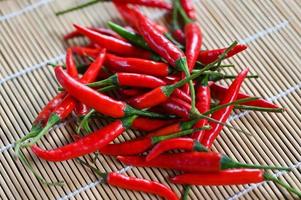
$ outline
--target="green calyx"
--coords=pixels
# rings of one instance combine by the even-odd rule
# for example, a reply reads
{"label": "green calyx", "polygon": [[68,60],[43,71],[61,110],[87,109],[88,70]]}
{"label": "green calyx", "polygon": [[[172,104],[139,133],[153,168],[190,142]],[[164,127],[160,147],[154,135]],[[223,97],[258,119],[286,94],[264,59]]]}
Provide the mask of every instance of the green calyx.
{"label": "green calyx", "polygon": [[208,148],[207,148],[200,143],[199,141],[195,140],[194,143],[193,149],[194,151],[203,152],[208,152]]}
{"label": "green calyx", "polygon": [[131,115],[133,116],[126,117],[121,119],[122,123],[125,128],[130,128],[132,125],[134,121],[138,116],[139,115]]}
{"label": "green calyx", "polygon": [[277,178],[276,176],[268,173],[264,173],[264,175],[263,176],[266,181],[272,181],[277,184],[288,190],[290,192],[297,195],[300,199],[301,197],[301,191],[297,189],[292,187],[286,183]]}
{"label": "green calyx", "polygon": [[208,125],[206,125],[200,128],[190,129],[189,129],[182,131],[174,133],[168,135],[156,136],[152,137],[152,144],[155,144],[162,141],[174,138],[176,138],[184,136],[189,135],[197,131],[205,130],[209,130],[211,127]]}
{"label": "green calyx", "polygon": [[87,86],[92,87],[98,87],[110,85],[114,85],[118,86],[118,78],[117,74],[115,74],[111,76],[106,79],[99,81],[91,83],[86,84]]}
{"label": "green calyx", "polygon": [[193,119],[193,120],[181,122],[180,124],[181,130],[185,130],[190,129],[200,120],[198,119]]}
{"label": "green calyx", "polygon": [[147,44],[142,36],[138,34],[132,32],[117,24],[110,21],[107,24],[111,29],[119,35],[127,40],[131,43],[135,45],[136,46],[140,47],[147,50],[151,50]]}
{"label": "green calyx", "polygon": [[272,169],[279,170],[290,171],[291,169],[287,167],[269,166],[260,165],[246,164],[237,162],[226,156],[222,156],[221,161],[220,159],[221,168],[222,170],[226,169],[241,168],[258,169]]}

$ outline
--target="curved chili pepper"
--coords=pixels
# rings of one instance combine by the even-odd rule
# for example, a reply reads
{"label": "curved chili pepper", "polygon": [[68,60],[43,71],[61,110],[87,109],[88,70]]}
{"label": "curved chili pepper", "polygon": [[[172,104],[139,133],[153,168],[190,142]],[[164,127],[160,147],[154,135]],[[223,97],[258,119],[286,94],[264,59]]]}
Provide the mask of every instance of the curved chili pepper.
{"label": "curved chili pepper", "polygon": [[[210,110],[211,100],[211,96],[210,87],[209,89],[207,78],[205,77],[204,81],[200,83],[201,84],[197,86],[196,93],[196,106],[200,113],[203,114]],[[192,138],[196,139],[197,141],[201,141],[204,134],[204,131],[198,131],[192,135]],[[201,127],[208,123],[206,119],[201,119],[196,123],[195,127]]]}
{"label": "curved chili pepper", "polygon": [[196,20],[196,14],[195,10],[193,6],[193,0],[180,0],[181,5],[183,8],[185,12],[188,16],[190,18],[194,20],[195,18]]}
{"label": "curved chili pepper", "polygon": [[131,127],[132,121],[138,116],[133,116],[129,117],[119,120],[117,120],[94,132],[81,138],[78,140],[70,144],[51,150],[44,150],[35,145],[31,147],[32,151],[40,158],[45,159],[43,160],[53,161],[57,162],[79,157],[96,151],[101,148],[108,144],[112,141],[122,133],[128,128]]}
{"label": "curved chili pepper", "polygon": [[177,29],[173,31],[172,34],[175,39],[182,44],[185,44],[185,36],[184,32],[180,29]]}
{"label": "curved chili pepper", "polygon": [[172,156],[168,155],[161,155],[149,161],[145,161],[145,157],[141,156],[117,156],[118,160],[127,165],[135,166],[140,167],[156,167],[169,169],[173,169],[188,172],[198,172],[196,173],[205,172],[218,172],[225,169],[240,168],[268,169],[289,170],[291,168],[272,166],[267,166],[247,164],[237,162],[233,160],[226,156],[222,155],[218,153],[210,152],[188,152],[186,153],[180,153],[172,154]]}
{"label": "curved chili pepper", "polygon": [[73,58],[72,49],[70,48],[67,49],[66,58],[66,67],[67,73],[71,76],[75,78],[78,78],[78,72],[76,66],[76,65]]}
{"label": "curved chili pepper", "polygon": [[92,83],[86,84],[90,87],[100,87],[106,85],[126,86],[136,87],[143,88],[154,88],[165,85],[167,84],[162,80],[153,76],[142,74],[132,73],[118,72],[106,79]]}
{"label": "curved chili pepper", "polygon": [[124,102],[115,100],[90,88],[79,82],[74,79],[64,72],[61,67],[55,67],[55,73],[58,81],[69,94],[83,103],[101,113],[115,118],[119,118],[124,117],[128,115],[138,114],[139,115],[154,117],[164,117],[158,114],[138,110],[131,107]]}
{"label": "curved chili pepper", "polygon": [[90,165],[84,161],[79,159],[78,160],[78,161],[88,167],[95,173],[102,178],[102,182],[104,182],[107,184],[125,189],[129,189],[132,190],[145,192],[158,195],[162,197],[167,200],[179,200],[175,193],[169,188],[166,186],[160,183],[143,179],[133,178],[135,177],[129,177],[116,172],[102,173],[96,168]]}
{"label": "curved chili pepper", "polygon": [[[206,64],[205,65],[210,63],[217,59],[219,55],[221,55],[225,50],[225,48],[220,49],[210,50],[200,51],[198,58],[198,62],[199,60],[202,64]],[[247,49],[247,46],[243,44],[238,44],[227,54],[226,58],[229,58],[237,54],[246,49]]]}
{"label": "curved chili pepper", "polygon": [[90,48],[78,46],[75,46],[71,47],[72,51],[77,54],[81,56],[89,56],[93,58],[97,57],[97,56],[101,50],[102,49],[96,48]]}
{"label": "curved chili pepper", "polygon": [[[167,102],[162,103],[154,108],[154,110],[158,112],[161,111],[160,113],[166,113],[178,116],[184,119],[188,119],[190,116],[190,108],[191,108],[189,104],[185,102],[182,102],[180,103],[176,101],[173,101],[173,96],[166,101]],[[183,105],[184,103],[184,107]]]}
{"label": "curved chili pepper", "polygon": [[145,91],[144,89],[130,88],[132,89],[124,88],[120,88],[119,91],[120,94],[128,97],[132,97],[136,96],[141,95],[146,92]]}
{"label": "curved chili pepper", "polygon": [[[126,4],[117,2],[114,0],[113,1],[113,2],[115,6],[125,21],[132,27],[138,30],[138,28],[136,23],[137,17],[136,19],[135,15],[130,7]],[[157,23],[152,23],[152,24],[159,32],[164,33],[168,32],[168,30],[163,26],[156,24]]]}
{"label": "curved chili pepper", "polygon": [[204,128],[194,129],[190,129],[178,132],[173,132],[170,134],[166,134],[159,136],[153,136],[149,137],[149,136],[139,139],[128,141],[122,143],[114,144],[109,144],[98,150],[103,154],[108,155],[112,155],[116,156],[121,155],[135,155],[144,152],[150,148],[155,144],[168,139],[173,138],[184,136],[190,134],[191,134],[197,130],[203,129],[207,129],[210,127],[202,127]]}
{"label": "curved chili pepper", "polygon": [[[46,134],[51,127],[60,121],[66,118],[72,111],[75,108],[76,104],[75,100],[68,94],[61,103],[57,106],[55,108],[52,112],[46,124],[40,132],[34,136],[33,137],[30,142],[25,145],[26,147],[34,144],[45,134]],[[97,59],[92,63],[81,78],[80,81],[84,83],[88,83],[95,80],[100,69],[101,69],[105,56],[105,48],[99,55]],[[72,77],[68,75],[71,79]]]}
{"label": "curved chili pepper", "polygon": [[[232,83],[228,90],[226,95],[222,101],[221,100],[220,104],[227,104],[227,103],[235,101],[237,98],[239,91],[241,85],[249,70],[247,69],[243,71],[242,71]],[[205,147],[210,148],[218,135],[223,128],[223,125],[210,122],[209,121],[209,125],[213,128],[209,131],[205,131],[202,139],[201,142]],[[217,111],[212,114],[212,118],[222,122],[226,122],[232,111],[234,106],[233,105]]]}
{"label": "curved chili pepper", "polygon": [[191,103],[191,99],[189,95],[186,94],[186,93],[179,89],[177,89],[172,93],[171,97],[176,97],[190,104]]}
{"label": "curved chili pepper", "polygon": [[152,59],[152,53],[133,46],[131,44],[113,37],[101,34],[84,27],[77,25],[74,24],[74,26],[78,31],[86,36],[92,41],[107,49],[109,51],[120,55],[132,57],[139,57],[148,59]]}
{"label": "curved chili pepper", "polygon": [[122,72],[127,72],[134,73],[151,75],[156,76],[160,76],[164,77],[168,75],[171,71],[171,70],[168,65],[162,62],[157,62],[143,59],[135,58],[131,58],[119,57],[111,54],[107,54],[105,64],[111,71]]}
{"label": "curved chili pepper", "polygon": [[[210,83],[210,88],[212,91],[212,97],[219,100],[220,101],[224,99],[227,92],[229,88],[226,87],[215,83]],[[258,99],[253,101],[244,103],[240,105],[245,105],[261,107],[266,108],[279,108],[279,106],[268,101],[263,99]],[[237,99],[249,98],[250,96],[250,95],[240,92],[237,97]]]}
{"label": "curved chili pepper", "polygon": [[[89,27],[88,29],[92,30],[99,33],[113,37],[118,38],[116,39],[125,40],[123,39],[125,38],[121,37],[113,31],[109,29],[105,28],[97,27]],[[79,31],[75,30],[63,36],[64,40],[68,40],[73,38],[83,36]]]}
{"label": "curved chili pepper", "polygon": [[193,151],[197,151],[201,152],[204,151],[208,151],[208,149],[204,147],[203,146],[199,141],[189,138],[171,138],[173,139],[166,140],[159,143],[155,146],[152,149],[146,157],[146,161],[150,161],[164,152],[171,150],[179,149],[184,150]]}
{"label": "curved chili pepper", "polygon": [[225,170],[215,173],[211,173],[189,174],[184,174],[176,176],[170,179],[171,182],[175,184],[188,184],[206,186],[211,186],[236,185],[245,184],[258,183],[266,181],[272,181],[277,184],[283,187],[289,191],[301,197],[301,192],[298,190],[292,187],[280,180],[275,176],[262,170],[256,169],[233,169],[231,170]]}
{"label": "curved chili pepper", "polygon": [[132,125],[132,128],[141,131],[153,131],[159,129],[159,128],[167,126],[175,122],[177,120],[173,119],[169,119],[165,120],[159,119],[155,119],[143,117],[139,117],[135,119]]}

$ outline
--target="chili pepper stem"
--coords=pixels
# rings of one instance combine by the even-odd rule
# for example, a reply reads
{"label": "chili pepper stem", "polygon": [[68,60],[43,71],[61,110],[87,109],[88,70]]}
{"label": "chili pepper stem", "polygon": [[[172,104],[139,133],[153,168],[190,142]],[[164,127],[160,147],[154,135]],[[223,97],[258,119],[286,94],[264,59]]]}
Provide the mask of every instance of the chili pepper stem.
{"label": "chili pepper stem", "polygon": [[209,130],[211,127],[208,125],[202,127],[201,128],[191,129],[190,129],[182,131],[172,134],[168,135],[158,136],[152,137],[152,144],[155,144],[162,141],[174,138],[181,137],[187,135],[189,135],[197,131],[205,130]]}
{"label": "chili pepper stem", "polygon": [[97,3],[103,1],[101,0],[92,0],[81,4],[77,6],[72,7],[65,10],[60,11],[55,13],[56,16],[62,15],[67,13],[81,9]]}
{"label": "chili pepper stem", "polygon": [[259,169],[271,169],[280,170],[289,171],[292,169],[288,167],[268,166],[262,165],[257,165],[241,163],[237,162],[226,156],[223,156],[221,160],[221,169],[241,168]]}
{"label": "chili pepper stem", "polygon": [[58,115],[54,114],[50,116],[48,121],[44,128],[36,135],[33,137],[29,139],[31,139],[29,143],[23,145],[21,145],[25,147],[32,146],[34,144],[49,131],[50,128],[54,126],[54,125],[60,121],[60,119]]}
{"label": "chili pepper stem", "polygon": [[114,85],[110,85],[105,87],[104,87],[97,90],[97,91],[105,93],[103,92],[107,92],[118,88],[118,87]]}
{"label": "chili pepper stem", "polygon": [[145,111],[143,110],[139,110],[132,107],[128,105],[127,105],[125,109],[125,113],[128,115],[134,115],[145,116],[153,118],[170,118],[174,116],[168,115],[164,115],[152,112]]}
{"label": "chili pepper stem", "polygon": [[92,132],[92,131],[89,125],[89,120],[91,119],[92,113],[93,115],[96,111],[93,109],[91,109],[83,118],[80,122],[79,126],[78,127],[76,130],[77,134],[78,133],[81,131],[82,127],[87,133]]}
{"label": "chili pepper stem", "polygon": [[208,148],[207,148],[201,144],[198,140],[195,140],[194,143],[193,149],[194,151],[203,152],[208,152]]}
{"label": "chili pepper stem", "polygon": [[181,198],[181,200],[187,200],[188,199],[188,195],[191,188],[191,186],[189,185],[184,185],[183,188],[183,194]]}
{"label": "chili pepper stem", "polygon": [[91,169],[92,171],[102,178],[103,182],[106,182],[107,173],[101,173],[100,170],[92,166],[86,162],[81,159],[77,158],[76,159],[79,163],[84,165]]}
{"label": "chili pepper stem", "polygon": [[185,24],[191,23],[193,20],[189,18],[186,14],[184,10],[179,2],[179,0],[176,0],[177,10],[178,8],[179,12],[183,19]]}
{"label": "chili pepper stem", "polygon": [[[234,75],[224,75],[223,78],[226,79],[234,79],[238,76]],[[259,78],[259,76],[257,75],[247,75],[246,78]]]}
{"label": "chili pepper stem", "polygon": [[98,87],[107,85],[118,84],[117,77],[117,75],[115,74],[106,79],[99,81],[87,84],[86,85],[90,87]]}
{"label": "chili pepper stem", "polygon": [[281,113],[285,111],[285,109],[281,108],[266,108],[253,106],[243,105],[235,105],[234,109],[235,107],[235,109],[250,110],[255,111],[266,112],[270,112]]}
{"label": "chili pepper stem", "polygon": [[264,179],[268,181],[272,181],[277,184],[283,187],[289,191],[290,192],[295,194],[299,197],[301,198],[301,191],[294,188],[290,186],[284,182],[280,180],[275,176],[271,174],[267,173],[264,173]]}

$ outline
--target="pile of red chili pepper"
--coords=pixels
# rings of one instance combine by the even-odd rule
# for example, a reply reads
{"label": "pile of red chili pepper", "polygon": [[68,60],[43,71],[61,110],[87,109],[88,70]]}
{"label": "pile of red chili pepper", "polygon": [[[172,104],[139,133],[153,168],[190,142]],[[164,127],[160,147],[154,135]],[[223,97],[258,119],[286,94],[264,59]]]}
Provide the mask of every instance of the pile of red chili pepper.
{"label": "pile of red chili pepper", "polygon": [[[15,151],[18,156],[33,172],[40,181],[50,184],[35,172],[22,153],[21,148],[30,147],[39,158],[49,161],[64,161],[97,152],[101,154],[114,156],[124,164],[137,167],[152,167],[177,170],[179,174],[169,179],[172,183],[185,185],[183,199],[187,198],[189,185],[234,185],[256,183],[268,180],[273,181],[301,197],[301,192],[291,187],[266,170],[290,170],[290,168],[277,166],[266,166],[240,163],[217,152],[212,152],[210,148],[225,126],[240,132],[247,133],[226,123],[233,110],[251,110],[267,112],[283,112],[282,108],[268,101],[240,92],[240,88],[245,78],[256,78],[256,75],[247,75],[249,70],[245,69],[237,75],[227,74],[225,68],[235,66],[231,64],[223,64],[222,61],[245,50],[248,46],[234,42],[229,47],[210,50],[202,50],[202,31],[196,21],[196,14],[191,0],[174,0],[172,4],[159,0],[113,0],[112,2],[127,25],[123,26],[108,21],[108,28],[86,27],[74,24],[74,31],[64,36],[65,41],[81,36],[87,38],[89,42],[86,46],[72,46],[67,49],[65,64],[53,64],[56,78],[61,86],[58,93],[42,110],[33,123],[31,132],[15,143]],[[115,172],[103,173],[83,160],[78,158],[80,163],[89,167],[100,176],[105,183],[122,188],[152,193],[167,199],[180,199],[168,186],[157,182],[126,176]],[[45,150],[35,145],[52,127],[68,118],[73,113],[77,118],[79,123],[77,132],[83,134],[75,137],[74,142],[51,150]],[[140,11],[138,5],[166,9],[170,16],[170,26],[167,28],[151,20]],[[136,139],[119,143],[113,143],[116,138],[128,129],[138,130],[144,133]],[[108,119],[109,123],[100,129],[92,131],[88,124],[91,118]],[[75,10],[99,2],[95,0],[59,13],[60,14]],[[229,86],[223,86],[218,82],[225,79],[233,79]],[[80,57],[84,64],[75,61]]]}

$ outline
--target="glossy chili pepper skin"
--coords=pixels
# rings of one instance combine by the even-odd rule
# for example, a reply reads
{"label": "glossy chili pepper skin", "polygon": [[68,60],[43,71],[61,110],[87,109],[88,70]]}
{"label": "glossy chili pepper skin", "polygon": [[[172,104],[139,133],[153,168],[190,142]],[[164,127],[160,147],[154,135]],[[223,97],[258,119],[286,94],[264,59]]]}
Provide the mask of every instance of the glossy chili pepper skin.
{"label": "glossy chili pepper skin", "polygon": [[[115,6],[125,21],[132,27],[138,30],[136,22],[137,19],[134,13],[130,7],[126,4],[117,2],[114,0],[113,1],[113,2]],[[168,32],[168,30],[166,28],[155,23],[152,23],[153,25],[159,32],[164,33]]]}
{"label": "glossy chili pepper skin", "polygon": [[137,19],[136,22],[136,27],[138,28],[139,32],[143,37],[151,49],[152,49],[158,54],[166,60],[170,65],[175,66],[176,66],[176,62],[180,59],[185,57],[185,56],[181,50],[179,49],[171,42],[159,31],[154,27],[152,22],[139,11],[136,9],[132,9],[132,11]]}
{"label": "glossy chili pepper skin", "polygon": [[168,100],[168,96],[164,93],[164,87],[158,87],[143,95],[130,100],[129,103],[132,106],[136,108],[141,109],[152,107],[152,106],[157,105]]}
{"label": "glossy chili pepper skin", "polygon": [[[197,86],[196,93],[196,106],[199,112],[202,114],[210,110],[211,100],[211,93],[208,84],[203,85],[201,84]],[[197,141],[201,141],[204,134],[204,132],[203,130],[195,132],[192,136],[192,138],[196,139]],[[196,123],[195,128],[201,127],[207,124],[207,120],[205,119],[201,119]]]}
{"label": "glossy chili pepper skin", "polygon": [[178,149],[190,151],[206,151],[206,149],[197,141],[193,139],[189,138],[171,138],[173,139],[166,140],[159,143],[155,146],[152,149],[149,153],[146,158],[146,161],[149,161],[153,159],[163,153],[167,151],[172,150]]}
{"label": "glossy chili pepper skin", "polygon": [[126,116],[124,111],[126,107],[126,106],[125,102],[117,101],[90,88],[80,83],[73,79],[65,73],[62,69],[63,68],[55,68],[55,72],[58,80],[60,83],[68,93],[77,99],[81,102],[89,106],[99,112],[112,117],[118,118]]}
{"label": "glossy chili pepper skin", "polygon": [[[220,54],[221,55],[225,50],[225,48],[221,48],[223,49],[208,50],[204,51],[200,51],[198,58],[198,62],[199,61],[203,64],[208,64],[216,60]],[[227,58],[234,56],[234,55],[239,53],[247,48],[247,46],[243,44],[238,44],[240,45],[236,45],[231,51],[230,50],[226,57]]]}
{"label": "glossy chili pepper skin", "polygon": [[145,157],[139,156],[118,156],[117,159],[123,163],[127,165],[135,166],[140,167],[155,167],[171,169],[179,170],[187,172],[217,172],[221,170],[221,165],[220,161],[222,157],[220,154],[214,153],[193,152],[189,153],[181,153],[173,154],[172,156],[163,154],[147,162],[145,161]]}
{"label": "glossy chili pepper skin", "polygon": [[[228,90],[228,88],[224,86],[214,83],[210,83],[210,88],[212,91],[212,97],[219,100],[220,101],[225,98],[225,96]],[[279,106],[268,101],[263,99],[259,99],[249,102],[243,103],[240,105],[257,106],[255,107],[272,108],[279,108]],[[250,95],[240,92],[237,97],[237,99],[240,99],[252,97]]]}
{"label": "glossy chili pepper skin", "polygon": [[140,179],[132,177],[125,176],[119,173],[111,172],[106,177],[106,182],[110,185],[126,189],[145,192],[155,194],[162,197],[167,200],[179,200],[179,199],[176,195],[171,189],[164,185],[160,183],[143,179]]}
{"label": "glossy chili pepper skin", "polygon": [[175,39],[182,44],[185,44],[185,36],[184,32],[180,29],[177,29],[173,31],[172,34]]}
{"label": "glossy chili pepper skin", "polygon": [[[224,104],[235,101],[237,98],[239,91],[241,85],[249,70],[247,69],[243,71],[242,71],[232,83],[228,90],[226,95],[222,101],[220,103],[221,105]],[[206,130],[202,139],[201,142],[205,147],[210,148],[218,135],[223,128],[223,125],[209,122],[211,123],[208,124],[213,128],[210,130]],[[222,122],[226,122],[232,111],[234,107],[233,105],[217,111],[212,114],[212,118]]]}
{"label": "glossy chili pepper skin", "polygon": [[[89,27],[89,29],[90,29],[101,34],[107,35],[113,37],[118,38],[116,39],[125,40],[113,31],[109,29],[98,27],[99,28],[93,27]],[[64,40],[68,40],[73,38],[83,36],[79,31],[75,30],[63,36]]]}
{"label": "glossy chili pepper skin", "polygon": [[63,100],[66,95],[66,93],[65,92],[61,92],[58,94],[47,103],[40,112],[36,118],[33,123],[33,126],[40,124],[40,125],[44,126],[47,121],[49,117],[53,111]]}
{"label": "glossy chili pepper skin", "polygon": [[[162,112],[175,115],[184,119],[188,119],[190,114],[190,109],[187,108],[191,106],[187,103],[185,101],[185,106],[176,101],[173,101],[171,98],[166,101],[167,102],[162,103],[154,108],[157,112],[162,111],[159,113],[163,113]],[[188,106],[187,105],[188,104]]]}
{"label": "glossy chili pepper skin", "polygon": [[72,51],[77,54],[83,56],[89,56],[93,58],[97,57],[97,56],[101,50],[102,49],[96,48],[90,48],[78,46],[75,46],[71,47]]}
{"label": "glossy chili pepper skin", "polygon": [[132,46],[131,44],[121,40],[105,35],[96,32],[86,28],[78,25],[74,25],[74,26],[78,31],[86,36],[92,41],[107,49],[109,51],[115,53],[119,55],[133,57],[139,57],[149,59],[153,58],[152,57],[152,53],[146,51],[136,47]]}
{"label": "glossy chili pepper skin", "polygon": [[195,18],[196,20],[196,14],[193,4],[193,0],[180,0],[181,5],[183,8],[185,12],[189,18],[194,20]]}
{"label": "glossy chili pepper skin", "polygon": [[171,71],[168,65],[162,62],[157,62],[143,59],[135,58],[131,58],[119,57],[112,54],[107,54],[105,64],[111,71],[135,73],[144,74],[156,76],[160,76],[164,77],[168,75]]}
{"label": "glossy chili pepper skin", "polygon": [[170,3],[165,2],[162,0],[125,0],[127,1],[121,0],[114,0],[114,2],[121,3],[133,4],[145,6],[150,7],[159,8],[169,10],[173,7],[172,6]]}
{"label": "glossy chili pepper skin", "polygon": [[119,86],[130,86],[135,87],[150,88],[154,88],[165,85],[167,84],[162,80],[153,76],[140,74],[132,73],[124,73],[120,72],[115,74],[117,77],[117,81]]}
{"label": "glossy chili pepper skin", "polygon": [[155,119],[143,117],[139,117],[135,119],[133,123],[132,128],[141,131],[153,131],[158,129],[169,125],[175,122],[177,120],[173,119],[167,120]]}
{"label": "glossy chili pepper skin", "polygon": [[198,58],[202,43],[202,35],[201,31],[199,27],[196,23],[192,22],[189,23],[184,26],[185,33],[186,43],[185,41],[186,47],[185,53],[187,60],[188,68],[190,72],[192,71]]}
{"label": "glossy chili pepper skin", "polygon": [[184,101],[190,104],[191,102],[191,97],[186,93],[179,89],[176,89],[171,96],[172,97],[176,97],[183,100]]}
{"label": "glossy chili pepper skin", "polygon": [[126,97],[123,98],[129,97],[133,97],[141,95],[145,93],[147,91],[143,89],[133,88],[120,88],[119,91],[120,94]]}
{"label": "glossy chili pepper skin", "polygon": [[86,136],[85,136],[78,140],[70,144],[51,150],[44,150],[36,146],[32,146],[32,150],[38,157],[49,161],[53,161],[57,162],[79,157],[90,153],[94,152],[103,147],[112,141],[124,131],[126,131],[127,126],[131,123],[127,124],[128,122],[124,124],[122,120],[116,120],[116,121]]}
{"label": "glossy chili pepper skin", "polygon": [[177,184],[189,184],[193,185],[212,186],[234,185],[257,183],[263,182],[265,180],[264,176],[264,172],[263,170],[255,169],[233,169],[231,170],[226,170],[215,173],[210,173],[188,174],[184,174],[176,176],[170,179],[171,182]]}
{"label": "glossy chili pepper skin", "polygon": [[139,139],[123,142],[124,143],[109,144],[98,150],[103,154],[108,155],[118,156],[119,155],[136,155],[144,152],[149,149],[152,145],[152,139],[148,137],[146,138]]}
{"label": "glossy chili pepper skin", "polygon": [[72,49],[70,48],[67,49],[66,58],[66,67],[67,73],[71,76],[75,78],[78,78],[78,72],[76,66],[76,65],[73,58]]}

